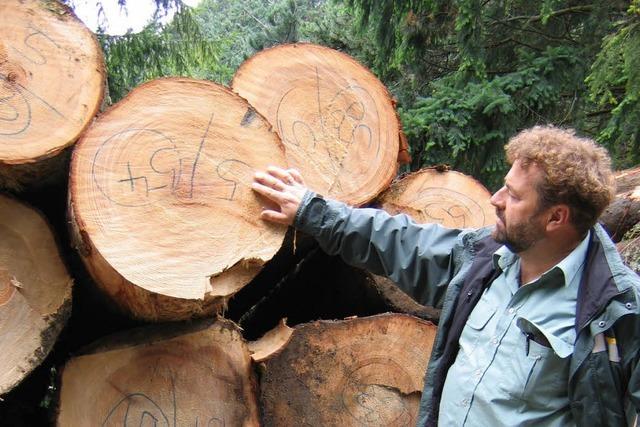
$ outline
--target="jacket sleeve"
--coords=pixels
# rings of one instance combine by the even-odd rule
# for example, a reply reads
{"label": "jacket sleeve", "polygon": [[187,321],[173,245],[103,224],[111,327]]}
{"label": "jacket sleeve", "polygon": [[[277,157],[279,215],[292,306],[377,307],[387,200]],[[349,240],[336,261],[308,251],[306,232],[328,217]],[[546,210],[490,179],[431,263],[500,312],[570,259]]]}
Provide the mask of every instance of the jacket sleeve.
{"label": "jacket sleeve", "polygon": [[340,255],[344,261],[351,265],[367,269],[373,273],[386,276],[396,282],[401,289],[420,303],[437,307],[441,306],[446,288],[455,271],[455,256],[456,248],[461,248],[461,229],[448,229],[436,224],[418,225],[405,215],[392,216],[381,210],[373,209],[356,209],[339,202],[325,199],[312,192],[307,192],[304,197],[294,220],[294,227],[314,237],[324,251],[332,255]]}

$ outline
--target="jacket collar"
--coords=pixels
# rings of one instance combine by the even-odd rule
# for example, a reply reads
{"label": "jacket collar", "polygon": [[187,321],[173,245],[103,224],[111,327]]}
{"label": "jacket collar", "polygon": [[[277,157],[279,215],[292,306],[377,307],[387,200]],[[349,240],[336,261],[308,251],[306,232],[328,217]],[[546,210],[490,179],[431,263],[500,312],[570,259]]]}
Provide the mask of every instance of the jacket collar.
{"label": "jacket collar", "polygon": [[590,321],[600,313],[614,297],[621,293],[622,290],[618,288],[614,280],[614,276],[607,258],[606,250],[602,242],[602,238],[609,238],[602,234],[601,230],[592,229],[591,239],[587,253],[585,267],[578,292],[576,316],[575,324],[577,333],[588,325]]}

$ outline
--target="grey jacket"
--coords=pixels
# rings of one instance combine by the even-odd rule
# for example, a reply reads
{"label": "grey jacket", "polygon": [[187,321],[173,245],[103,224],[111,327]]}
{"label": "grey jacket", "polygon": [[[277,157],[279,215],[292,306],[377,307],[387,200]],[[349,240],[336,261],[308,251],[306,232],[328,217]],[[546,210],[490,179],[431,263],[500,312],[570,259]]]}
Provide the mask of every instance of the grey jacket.
{"label": "grey jacket", "polygon": [[[390,216],[383,211],[372,209],[355,209],[338,202],[327,200],[309,191],[305,196],[294,220],[295,227],[315,237],[322,249],[331,254],[338,254],[348,263],[391,278],[402,289],[422,304],[442,308],[438,332],[426,373],[418,422],[419,426],[437,426],[440,396],[446,375],[457,354],[459,337],[467,318],[482,292],[498,274],[491,260],[492,254],[500,245],[491,238],[489,228],[474,230],[448,229],[435,224],[418,225],[405,215]],[[576,340],[571,358],[568,391],[573,417],[578,426],[623,426],[631,424],[640,405],[640,370],[637,366],[640,346],[640,277],[623,264],[613,243],[598,224],[593,230],[578,298],[576,313]],[[594,343],[598,334],[616,338],[620,361],[612,361],[608,351],[594,352]]]}

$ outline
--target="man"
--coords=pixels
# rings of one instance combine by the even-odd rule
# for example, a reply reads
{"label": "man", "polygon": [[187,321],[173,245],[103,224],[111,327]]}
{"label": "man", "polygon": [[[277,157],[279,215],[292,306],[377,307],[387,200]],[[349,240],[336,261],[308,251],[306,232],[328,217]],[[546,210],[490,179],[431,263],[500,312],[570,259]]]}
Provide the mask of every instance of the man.
{"label": "man", "polygon": [[565,426],[629,425],[640,407],[640,371],[637,367],[640,344],[640,278],[623,265],[613,243],[596,221],[614,194],[610,161],[605,151],[589,140],[554,127],[536,127],[517,134],[505,148],[510,167],[503,186],[490,198],[498,217],[495,227],[476,230],[447,229],[438,225],[417,225],[404,215],[392,216],[375,209],[354,209],[306,190],[298,171],[270,168],[267,173],[257,172],[252,189],[275,202],[280,210],[263,210],[262,219],[291,225],[315,237],[325,252],[341,255],[346,262],[391,277],[402,289],[422,303],[442,308],[439,328],[425,378],[418,425],[524,425]]}

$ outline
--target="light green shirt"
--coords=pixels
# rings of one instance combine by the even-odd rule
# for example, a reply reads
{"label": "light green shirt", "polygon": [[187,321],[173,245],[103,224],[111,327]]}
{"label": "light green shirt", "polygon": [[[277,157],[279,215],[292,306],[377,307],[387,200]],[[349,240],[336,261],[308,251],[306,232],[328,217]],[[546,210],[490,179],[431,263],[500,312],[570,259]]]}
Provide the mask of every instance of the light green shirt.
{"label": "light green shirt", "polygon": [[494,253],[494,262],[503,272],[484,293],[470,315],[459,340],[460,350],[447,375],[443,390],[439,414],[439,426],[486,426],[509,425],[562,426],[575,425],[572,419],[567,391],[569,362],[575,339],[575,315],[577,295],[589,241],[588,236],[563,260],[536,280],[524,286],[519,286],[520,258],[503,246]]}

